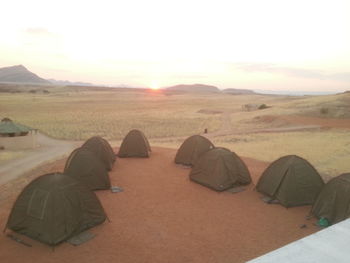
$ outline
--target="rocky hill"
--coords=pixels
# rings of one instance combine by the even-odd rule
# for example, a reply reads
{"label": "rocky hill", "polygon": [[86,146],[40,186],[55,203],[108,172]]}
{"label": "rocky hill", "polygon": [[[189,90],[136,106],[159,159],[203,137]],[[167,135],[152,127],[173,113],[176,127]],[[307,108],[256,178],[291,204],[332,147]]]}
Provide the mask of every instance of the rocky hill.
{"label": "rocky hill", "polygon": [[49,81],[42,78],[26,69],[23,65],[15,65],[17,66],[6,67],[0,68],[0,82],[5,83],[15,83],[34,84],[51,84]]}
{"label": "rocky hill", "polygon": [[166,88],[168,90],[184,91],[191,92],[220,92],[220,91],[217,87],[209,85],[199,84],[193,84],[189,85],[183,84],[179,84],[181,85],[177,85]]}
{"label": "rocky hill", "polygon": [[237,94],[256,94],[253,90],[245,89],[240,89],[228,88],[230,89],[225,89],[221,91],[224,93],[235,94],[239,95]]}
{"label": "rocky hill", "polygon": [[66,80],[62,80],[48,79],[48,81],[55,85],[62,86],[95,86],[91,83],[83,82],[73,82]]}

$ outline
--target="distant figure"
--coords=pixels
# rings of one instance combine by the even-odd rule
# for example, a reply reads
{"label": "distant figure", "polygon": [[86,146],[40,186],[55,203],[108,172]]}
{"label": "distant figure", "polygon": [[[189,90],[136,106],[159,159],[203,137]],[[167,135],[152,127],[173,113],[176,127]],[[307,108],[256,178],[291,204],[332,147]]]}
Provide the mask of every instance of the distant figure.
{"label": "distant figure", "polygon": [[204,130],[204,134],[207,134],[208,133],[208,129],[206,127]]}

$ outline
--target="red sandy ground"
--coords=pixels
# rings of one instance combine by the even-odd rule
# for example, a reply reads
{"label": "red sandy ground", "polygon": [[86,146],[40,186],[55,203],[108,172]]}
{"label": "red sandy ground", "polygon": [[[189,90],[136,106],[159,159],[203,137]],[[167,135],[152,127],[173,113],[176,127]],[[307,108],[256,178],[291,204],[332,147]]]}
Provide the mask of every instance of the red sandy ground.
{"label": "red sandy ground", "polygon": [[[115,193],[108,191],[96,191],[111,221],[89,230],[97,236],[86,243],[76,247],[66,243],[57,246],[54,251],[48,246],[24,236],[16,235],[32,245],[32,247],[27,247],[11,240],[4,235],[0,235],[0,263],[58,262],[62,263],[97,262],[103,263],[108,262],[132,263],[159,262],[221,262],[243,262],[261,255],[315,232],[319,229],[313,225],[315,220],[305,220],[311,206],[291,208],[287,209],[279,205],[268,205],[260,200],[261,195],[254,190],[254,184],[250,185],[246,191],[234,194],[227,192],[219,193],[190,181],[188,177],[190,170],[182,168],[174,164],[175,149],[154,148],[151,157],[146,159],[136,158],[118,159],[110,175],[112,185],[122,187],[125,192]],[[0,226],[4,227],[14,200],[23,187],[32,179],[38,175],[53,171],[62,171],[65,159],[36,169],[27,175],[0,188]],[[243,158],[250,170],[254,183],[268,164],[248,158]],[[303,224],[307,224],[307,228],[299,228]]]}

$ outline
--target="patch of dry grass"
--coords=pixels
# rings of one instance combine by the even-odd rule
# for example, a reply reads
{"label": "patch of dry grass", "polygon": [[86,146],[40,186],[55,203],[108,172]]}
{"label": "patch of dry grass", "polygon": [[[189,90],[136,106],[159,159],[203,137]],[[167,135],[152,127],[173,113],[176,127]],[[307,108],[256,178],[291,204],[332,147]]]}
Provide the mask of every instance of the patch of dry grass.
{"label": "patch of dry grass", "polygon": [[217,146],[227,147],[241,156],[249,157],[269,162],[273,161],[282,156],[293,154],[298,155],[306,159],[313,164],[318,171],[322,174],[324,178],[336,176],[341,173],[350,172],[350,135],[348,131],[334,130],[311,132],[310,131],[281,133],[269,133],[241,135],[218,137],[212,141]]}
{"label": "patch of dry grass", "polygon": [[26,154],[25,151],[12,151],[4,150],[0,150],[0,164],[4,162],[9,161],[13,159],[19,158],[25,155]]}
{"label": "patch of dry grass", "polygon": [[341,94],[324,96],[308,97],[301,97],[300,99],[288,104],[284,105],[284,109],[286,107],[290,109],[294,109],[298,110],[293,114],[296,114],[314,117],[333,118],[350,118],[350,94],[348,93],[346,94]]}

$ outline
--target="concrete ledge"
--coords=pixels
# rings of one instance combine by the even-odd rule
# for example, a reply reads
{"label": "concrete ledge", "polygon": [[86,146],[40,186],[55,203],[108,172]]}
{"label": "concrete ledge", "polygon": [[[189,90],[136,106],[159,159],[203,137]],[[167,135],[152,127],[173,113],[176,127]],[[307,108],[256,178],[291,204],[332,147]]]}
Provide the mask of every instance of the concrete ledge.
{"label": "concrete ledge", "polygon": [[296,241],[255,259],[248,261],[248,263],[281,263],[279,262],[288,263],[328,263],[332,262],[343,263],[350,263],[350,252],[349,248],[350,240],[350,218],[339,223],[306,237]]}

